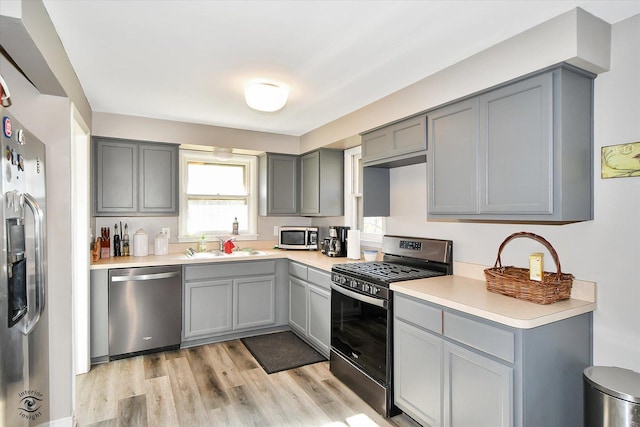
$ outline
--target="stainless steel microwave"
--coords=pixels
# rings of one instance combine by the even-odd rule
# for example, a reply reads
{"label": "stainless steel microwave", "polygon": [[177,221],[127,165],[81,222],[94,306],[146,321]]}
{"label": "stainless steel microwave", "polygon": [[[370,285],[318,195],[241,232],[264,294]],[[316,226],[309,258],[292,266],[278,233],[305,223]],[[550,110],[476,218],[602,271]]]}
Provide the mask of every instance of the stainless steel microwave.
{"label": "stainless steel microwave", "polygon": [[318,227],[292,226],[281,226],[279,229],[279,238],[278,245],[280,249],[309,250],[318,250]]}

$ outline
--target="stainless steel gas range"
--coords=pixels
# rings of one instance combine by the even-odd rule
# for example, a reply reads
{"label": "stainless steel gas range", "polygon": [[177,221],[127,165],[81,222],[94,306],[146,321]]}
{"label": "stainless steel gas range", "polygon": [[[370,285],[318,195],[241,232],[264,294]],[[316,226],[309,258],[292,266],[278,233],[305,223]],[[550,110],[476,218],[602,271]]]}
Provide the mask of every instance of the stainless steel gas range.
{"label": "stainless steel gas range", "polygon": [[354,391],[366,402],[384,416],[388,417],[400,412],[393,406],[393,347],[393,293],[388,286],[394,282],[425,278],[452,274],[452,241],[444,240],[384,235],[382,243],[383,261],[372,262],[337,264],[332,267],[330,368],[333,374]]}

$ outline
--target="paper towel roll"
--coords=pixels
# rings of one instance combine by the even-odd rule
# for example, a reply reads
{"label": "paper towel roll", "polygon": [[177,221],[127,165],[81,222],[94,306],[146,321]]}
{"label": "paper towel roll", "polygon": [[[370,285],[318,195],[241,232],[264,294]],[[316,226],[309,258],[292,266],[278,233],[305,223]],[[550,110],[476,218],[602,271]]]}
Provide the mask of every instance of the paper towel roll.
{"label": "paper towel roll", "polygon": [[360,259],[360,230],[347,230],[347,257],[350,259]]}

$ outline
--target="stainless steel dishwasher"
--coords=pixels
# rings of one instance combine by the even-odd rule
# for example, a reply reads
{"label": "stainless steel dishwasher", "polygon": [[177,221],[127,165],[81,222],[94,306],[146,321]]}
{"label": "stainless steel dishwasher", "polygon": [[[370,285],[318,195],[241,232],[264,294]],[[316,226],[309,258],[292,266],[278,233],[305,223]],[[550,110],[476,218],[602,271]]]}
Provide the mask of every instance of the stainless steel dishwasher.
{"label": "stainless steel dishwasher", "polygon": [[182,279],[181,266],[165,266],[161,267],[151,267],[112,269],[109,273],[109,360],[127,357],[142,353],[178,348],[181,340]]}

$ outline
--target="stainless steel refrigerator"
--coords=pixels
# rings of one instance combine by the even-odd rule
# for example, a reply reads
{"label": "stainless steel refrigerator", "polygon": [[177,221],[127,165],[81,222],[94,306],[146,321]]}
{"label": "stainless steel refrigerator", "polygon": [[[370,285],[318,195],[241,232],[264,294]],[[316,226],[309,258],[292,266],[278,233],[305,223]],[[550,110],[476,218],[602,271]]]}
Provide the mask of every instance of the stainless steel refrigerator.
{"label": "stainless steel refrigerator", "polygon": [[0,276],[0,426],[35,426],[49,422],[49,344],[47,299],[47,269],[45,240],[46,228],[45,210],[46,206],[45,189],[45,146],[18,122],[9,112],[9,108],[0,108],[2,120],[2,164],[0,172],[2,176],[2,207],[1,211],[2,245]]}

